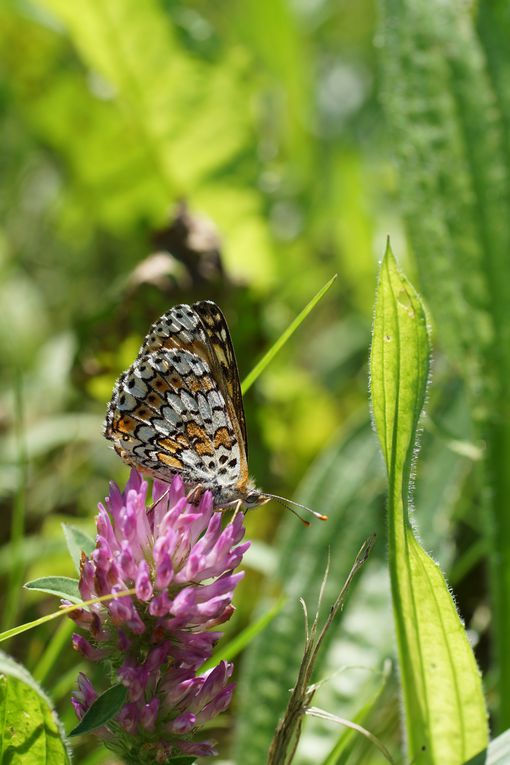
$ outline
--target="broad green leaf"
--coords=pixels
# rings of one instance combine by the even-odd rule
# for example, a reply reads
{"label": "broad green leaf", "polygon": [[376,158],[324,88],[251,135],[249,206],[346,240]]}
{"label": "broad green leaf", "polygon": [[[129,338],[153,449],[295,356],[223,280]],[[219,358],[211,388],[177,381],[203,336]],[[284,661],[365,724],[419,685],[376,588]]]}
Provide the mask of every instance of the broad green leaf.
{"label": "broad green leaf", "polygon": [[388,478],[388,505],[389,563],[409,752],[409,757],[431,765],[457,765],[484,750],[488,741],[487,718],[480,676],[470,645],[444,578],[437,564],[426,554],[417,541],[409,517],[410,480],[418,423],[424,402],[428,376],[430,351],[425,313],[417,293],[399,270],[388,243],[382,265],[377,293],[370,367],[373,417],[385,460]]}
{"label": "broad green leaf", "polygon": [[27,582],[24,586],[26,589],[39,591],[66,598],[74,602],[81,603],[82,599],[78,588],[79,581],[78,579],[62,576],[46,576]]}
{"label": "broad green leaf", "polygon": [[[382,508],[379,504],[384,485],[379,456],[368,423],[355,426],[344,439],[323,453],[307,474],[295,496],[312,508],[329,516],[327,523],[317,522],[305,529],[292,515],[283,525],[282,533],[274,549],[281,551],[277,570],[270,578],[259,609],[262,613],[275,602],[275,591],[285,593],[286,602],[281,612],[250,645],[245,653],[237,695],[239,709],[236,734],[234,761],[249,765],[258,765],[266,760],[269,747],[276,725],[288,702],[289,690],[295,683],[304,644],[303,612],[298,599],[304,597],[310,613],[315,612],[319,590],[329,555],[332,563],[322,604],[332,603],[338,593],[338,586],[347,576],[354,549],[358,549],[362,541],[373,532],[382,529]],[[357,588],[370,569],[371,560],[360,574],[358,584],[353,587],[350,603],[356,598]],[[317,669],[320,673],[327,654],[326,650],[320,654]],[[331,630],[326,641],[325,649],[336,631]]]}
{"label": "broad green leaf", "polygon": [[7,655],[0,652],[0,762],[11,765],[68,765],[70,759],[63,729],[50,701],[28,672]]}
{"label": "broad green leaf", "polygon": [[88,556],[91,554],[95,547],[95,541],[87,534],[80,529],[68,524],[63,523],[62,527],[69,552],[72,558],[77,571],[80,573],[80,564],[82,550]]}
{"label": "broad green leaf", "polygon": [[99,696],[91,705],[76,727],[68,734],[72,737],[89,732],[104,725],[114,718],[127,701],[128,690],[123,684],[118,684],[111,687]]}
{"label": "broad green leaf", "polygon": [[286,343],[330,288],[338,276],[334,275],[317,293],[297,316],[263,357],[255,366],[242,383],[242,391],[244,395],[247,392],[266,367]]}
{"label": "broad green leaf", "polygon": [[[389,617],[391,610],[391,596],[387,560],[371,560],[353,598],[349,603],[338,636],[334,641],[321,675],[326,681],[321,684],[314,701],[317,706],[358,722],[384,742],[389,751],[395,753],[399,750],[400,706],[397,696],[397,679],[393,674],[380,701],[375,706],[370,704],[379,687],[377,670],[388,656],[393,657],[395,651],[394,628]],[[443,565],[449,566],[453,551],[450,531],[451,515],[464,482],[469,461],[452,451],[447,440],[430,427],[427,419],[415,481],[415,505],[420,508],[420,534],[427,548],[434,550]],[[428,408],[435,421],[460,437],[464,436],[463,428],[465,403],[460,396],[451,399],[451,388],[445,386],[445,391],[434,391]],[[334,726],[327,726],[314,718],[309,718],[306,725],[295,765],[316,765],[317,742],[328,742],[331,752],[337,738]],[[340,737],[342,752],[338,765],[381,765],[382,759],[370,742],[349,730]],[[379,542],[375,551],[385,558],[385,545]],[[362,710],[367,710],[367,717],[358,718]]]}
{"label": "broad green leaf", "polygon": [[[210,57],[191,54],[182,40],[182,30],[160,0],[95,0],[79,5],[61,0],[40,0],[39,4],[64,27],[86,70],[80,79],[71,70],[57,80],[56,92],[42,98],[35,116],[44,136],[67,156],[82,187],[94,190],[108,224],[125,229],[129,219],[144,218],[159,226],[166,220],[169,205],[179,197],[186,197],[211,218],[226,236],[225,258],[233,274],[265,286],[273,279],[273,256],[262,209],[262,199],[255,182],[255,174],[240,157],[251,150],[252,136],[251,92],[246,60],[237,46],[223,46],[221,55]],[[69,123],[80,124],[80,143],[69,128]],[[81,120],[83,109],[90,110],[91,119]],[[252,174],[252,183],[246,180],[246,170]],[[150,39],[150,49],[139,55]]]}

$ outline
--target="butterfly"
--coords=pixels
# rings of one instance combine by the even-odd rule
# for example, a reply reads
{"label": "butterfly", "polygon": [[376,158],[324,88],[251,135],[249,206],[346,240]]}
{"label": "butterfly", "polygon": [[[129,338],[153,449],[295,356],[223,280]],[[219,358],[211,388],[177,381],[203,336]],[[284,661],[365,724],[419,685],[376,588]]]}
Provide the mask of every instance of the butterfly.
{"label": "butterfly", "polygon": [[211,490],[215,506],[225,508],[248,508],[263,504],[272,499],[284,502],[282,497],[260,491],[249,476],[247,456],[247,435],[240,381],[233,345],[226,320],[218,306],[213,301],[201,301],[190,305],[177,305],[161,316],[151,327],[134,362],[117,380],[107,412],[104,429],[104,436],[113,442],[114,449],[127,464],[160,480],[170,482],[177,473],[190,489]]}
{"label": "butterfly", "polygon": [[219,307],[213,301],[202,301],[189,305],[177,305],[162,316],[152,325],[133,364],[117,380],[107,412],[104,431],[105,437],[113,442],[115,450],[126,463],[160,480],[169,482],[178,473],[187,486],[211,490],[216,506],[228,507],[236,504],[250,507],[266,503],[271,498],[257,489],[248,473],[246,424],[237,364],[227,323]]}

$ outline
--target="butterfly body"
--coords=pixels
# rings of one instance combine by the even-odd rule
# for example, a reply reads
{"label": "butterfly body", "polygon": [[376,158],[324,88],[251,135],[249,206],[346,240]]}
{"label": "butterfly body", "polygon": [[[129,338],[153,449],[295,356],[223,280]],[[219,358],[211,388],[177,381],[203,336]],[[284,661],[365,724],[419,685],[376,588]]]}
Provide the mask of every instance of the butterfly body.
{"label": "butterfly body", "polygon": [[222,507],[238,505],[249,507],[265,503],[270,497],[256,489],[248,474],[246,428],[238,371],[227,323],[219,308],[211,301],[203,301],[190,305],[178,305],[171,309],[152,325],[133,364],[118,378],[107,413],[104,432],[122,459],[130,465],[160,480],[170,482],[177,473],[190,488],[200,487],[211,491],[216,505]]}

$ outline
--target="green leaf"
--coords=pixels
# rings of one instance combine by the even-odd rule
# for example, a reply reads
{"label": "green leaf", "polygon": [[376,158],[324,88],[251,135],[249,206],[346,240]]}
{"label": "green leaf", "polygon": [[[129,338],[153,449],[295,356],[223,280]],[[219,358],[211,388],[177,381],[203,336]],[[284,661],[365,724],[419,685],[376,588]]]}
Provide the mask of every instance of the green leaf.
{"label": "green leaf", "polygon": [[11,765],[67,765],[70,759],[64,732],[61,724],[50,701],[26,670],[5,654],[0,653],[0,762]]}
{"label": "green leaf", "polygon": [[488,741],[487,717],[479,672],[470,645],[444,578],[438,566],[424,551],[416,540],[409,518],[410,480],[419,419],[424,403],[429,367],[429,345],[425,311],[415,290],[398,268],[388,243],[382,265],[377,293],[370,367],[373,416],[386,464],[388,480],[388,503],[389,563],[409,752],[409,757],[431,765],[457,765],[485,749]]}
{"label": "green leaf", "polygon": [[242,382],[242,393],[245,394],[267,366],[286,343],[330,288],[338,276],[335,274],[316,294],[292,322],[273,345],[260,360]]}
{"label": "green leaf", "polygon": [[89,732],[104,725],[116,716],[126,702],[128,692],[126,687],[122,684],[118,684],[113,686],[103,693],[94,701],[78,724],[68,735],[72,737]]}
{"label": "green leaf", "polygon": [[26,589],[39,591],[66,598],[74,602],[82,602],[82,598],[79,591],[79,580],[73,578],[62,576],[48,576],[36,579],[26,583],[24,586]]}
{"label": "green leaf", "polygon": [[62,527],[66,541],[68,549],[77,570],[80,574],[80,564],[82,550],[88,557],[96,547],[94,539],[80,529],[66,523],[62,523]]}
{"label": "green leaf", "polygon": [[[264,286],[273,279],[273,256],[262,209],[263,200],[250,167],[252,182],[247,182],[245,153],[253,152],[252,135],[251,90],[246,61],[238,46],[224,46],[219,56],[201,56],[189,50],[183,40],[182,28],[159,0],[140,3],[135,0],[91,0],[82,7],[64,0],[41,0],[38,4],[51,13],[62,34],[67,34],[83,64],[80,76],[71,70],[55,80],[55,88],[29,105],[43,136],[65,156],[82,188],[93,192],[98,204],[96,212],[108,225],[125,230],[131,220],[143,218],[158,226],[166,220],[169,205],[179,197],[191,198],[196,207],[207,214],[226,235],[225,258],[231,272]],[[95,97],[89,84],[92,76],[100,95]],[[80,124],[80,142],[69,126]],[[150,53],[139,55],[150,39]],[[136,179],[136,183],[125,184],[127,178]]]}
{"label": "green leaf", "polygon": [[[7,640],[22,633],[30,630],[47,622],[64,616],[73,612],[77,607],[73,604],[65,607],[61,607],[56,611],[32,621],[20,625],[0,633],[0,642]],[[79,601],[79,604],[84,607],[90,605],[117,597],[122,597],[134,594],[136,589],[132,588],[118,593],[101,596],[84,601]]]}

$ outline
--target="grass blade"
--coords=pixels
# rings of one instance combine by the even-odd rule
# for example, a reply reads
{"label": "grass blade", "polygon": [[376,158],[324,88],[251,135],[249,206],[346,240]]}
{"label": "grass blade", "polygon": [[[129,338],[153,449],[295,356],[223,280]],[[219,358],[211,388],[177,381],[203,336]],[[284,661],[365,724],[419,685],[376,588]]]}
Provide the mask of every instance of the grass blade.
{"label": "grass blade", "polygon": [[488,742],[487,717],[479,672],[471,648],[444,578],[438,566],[424,551],[416,540],[409,518],[410,481],[419,418],[424,404],[429,368],[429,344],[425,313],[417,293],[399,270],[388,243],[382,266],[376,301],[371,358],[371,387],[373,416],[386,464],[388,480],[389,564],[409,751],[408,757],[430,765],[457,765],[485,750]]}
{"label": "grass blade", "polygon": [[292,322],[273,345],[245,378],[242,383],[242,393],[245,394],[267,366],[291,337],[308,315],[331,287],[338,276],[335,274],[319,291],[310,301]]}
{"label": "grass blade", "polygon": [[39,683],[44,683],[49,674],[59,659],[62,653],[70,640],[72,632],[75,628],[75,624],[70,620],[66,620],[61,623],[58,628],[53,634],[32,673],[35,680]]}
{"label": "grass blade", "polygon": [[135,588],[131,588],[114,594],[109,594],[61,608],[57,611],[51,613],[30,622],[25,623],[0,633],[0,642],[4,641],[61,616],[69,614],[77,608],[82,607],[117,598],[135,594]]}
{"label": "grass blade", "polygon": [[205,672],[218,664],[221,660],[230,661],[250,644],[255,637],[262,632],[281,611],[285,603],[285,598],[280,598],[271,608],[258,619],[243,630],[233,639],[223,646],[201,667],[200,672]]}
{"label": "grass blade", "polygon": [[14,502],[11,524],[11,535],[10,544],[11,554],[6,595],[2,620],[4,627],[12,623],[15,619],[20,600],[19,593],[23,580],[24,570],[24,564],[22,556],[22,548],[25,524],[26,506],[26,490],[28,479],[28,460],[24,428],[23,401],[23,384],[21,374],[17,372],[14,391],[15,405],[15,431],[17,447],[18,477],[18,486]]}

